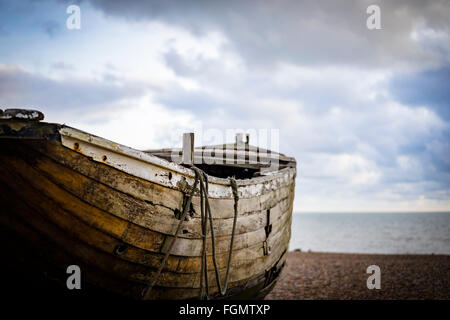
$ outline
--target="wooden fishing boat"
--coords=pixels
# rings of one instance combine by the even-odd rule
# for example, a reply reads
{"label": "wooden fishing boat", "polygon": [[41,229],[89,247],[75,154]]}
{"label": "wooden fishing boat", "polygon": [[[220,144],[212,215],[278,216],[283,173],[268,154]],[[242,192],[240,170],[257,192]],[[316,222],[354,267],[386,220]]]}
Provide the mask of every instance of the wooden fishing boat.
{"label": "wooden fishing boat", "polygon": [[[10,270],[35,270],[60,284],[66,290],[67,266],[78,265],[82,272],[82,291],[92,287],[140,300],[163,299],[230,298],[262,298],[272,289],[284,265],[289,242],[296,170],[295,159],[252,146],[238,138],[237,143],[193,149],[192,135],[185,135],[184,149],[168,149],[141,151],[124,146],[64,125],[43,122],[43,113],[31,110],[8,109],[0,112],[0,221],[3,262],[11,266]],[[223,164],[223,155],[233,160]],[[181,163],[172,160],[181,156]]]}

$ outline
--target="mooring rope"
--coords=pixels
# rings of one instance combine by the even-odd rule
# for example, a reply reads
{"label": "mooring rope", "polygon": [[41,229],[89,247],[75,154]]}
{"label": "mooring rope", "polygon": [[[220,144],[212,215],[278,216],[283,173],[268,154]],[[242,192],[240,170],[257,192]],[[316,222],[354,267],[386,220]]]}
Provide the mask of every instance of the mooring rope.
{"label": "mooring rope", "polygon": [[[207,264],[206,249],[206,245],[207,223],[206,225],[207,220],[205,217],[205,207],[204,194],[208,194],[208,190],[203,190],[203,186],[204,185],[200,184],[200,198],[201,216],[202,238],[202,254],[201,261],[200,284],[200,294],[199,299],[201,300],[209,298],[209,290],[208,279]],[[206,295],[204,295],[203,290],[203,277],[206,285]]]}
{"label": "mooring rope", "polygon": [[[206,173],[194,166],[190,167],[195,173],[195,180],[190,194],[184,206],[182,214],[173,239],[169,246],[161,263],[150,284],[142,292],[142,297],[147,297],[156,283],[163,269],[166,264],[173,246],[178,237],[182,224],[185,219],[198,183],[200,186],[200,197],[201,219],[202,241],[202,248],[200,280],[200,299],[208,299],[209,295],[208,272],[206,250],[207,222],[209,217],[209,221],[211,232],[211,237],[212,257],[216,279],[220,295],[225,296],[228,288],[229,276],[237,219],[238,211],[238,200],[239,200],[236,181],[232,176],[230,182],[234,199],[234,215],[230,245],[224,285],[222,290],[220,278],[219,269],[217,264],[213,220],[209,203],[208,180]],[[206,296],[203,290],[203,278],[205,281]]]}
{"label": "mooring rope", "polygon": [[238,211],[238,200],[239,200],[236,181],[232,176],[230,179],[230,183],[231,185],[234,198],[234,214],[232,232],[230,243],[230,246],[228,258],[227,268],[224,287],[223,292],[221,289],[221,294],[223,297],[226,293],[228,285],[229,277],[229,273],[231,262],[233,246],[235,233],[237,219]]}
{"label": "mooring rope", "polygon": [[191,201],[195,192],[199,179],[198,175],[196,173],[194,184],[192,188],[191,192],[186,202],[181,216],[180,221],[177,227],[174,238],[170,244],[160,265],[149,286],[143,289],[142,293],[141,293],[143,297],[146,297],[151,291],[156,282],[160,275],[167,261],[173,246],[178,237],[182,224],[186,217],[188,210],[190,207]]}
{"label": "mooring rope", "polygon": [[[230,178],[230,182],[234,198],[234,215],[232,231],[226,271],[225,280],[223,288],[220,279],[218,264],[217,265],[213,220],[210,207],[208,193],[208,182],[207,175],[202,171],[199,168],[193,167],[193,169],[197,174],[195,175],[200,177],[200,188],[203,193],[202,200],[203,198],[206,206],[205,215],[202,214],[202,226],[203,224],[203,216],[206,220],[209,218],[211,234],[211,238],[212,256],[217,285],[222,296],[225,296],[227,291],[229,279],[229,273],[231,265],[232,252],[233,248],[235,233],[238,211],[238,200],[239,200],[236,181],[233,177]],[[206,283],[206,287],[208,290],[207,275],[206,253],[204,249],[202,256],[202,265],[205,260],[205,266],[201,268],[205,273]],[[200,289],[200,297],[203,298],[202,293],[202,286]],[[205,249],[206,242],[204,242],[203,248]],[[206,227],[204,235],[206,238]],[[201,287],[202,285],[202,279],[201,281]]]}

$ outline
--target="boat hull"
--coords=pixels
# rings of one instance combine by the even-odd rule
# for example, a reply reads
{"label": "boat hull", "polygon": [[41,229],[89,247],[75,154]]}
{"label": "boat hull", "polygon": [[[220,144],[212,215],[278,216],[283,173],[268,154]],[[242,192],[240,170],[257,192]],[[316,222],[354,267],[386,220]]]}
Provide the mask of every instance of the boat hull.
{"label": "boat hull", "polygon": [[[82,279],[87,286],[136,299],[194,299],[199,297],[202,242],[199,194],[195,193],[188,221],[183,221],[182,231],[173,246],[166,264],[149,295],[141,295],[151,282],[167,250],[172,242],[187,193],[192,185],[193,177],[184,169],[141,156],[89,143],[89,138],[74,141],[77,137],[61,135],[61,127],[56,125],[49,129],[50,135],[33,132],[28,136],[3,132],[0,142],[0,197],[1,205],[0,224],[4,234],[10,234],[6,259],[14,271],[14,266],[21,265],[59,283],[62,290],[66,290],[67,269],[68,265],[78,265],[82,272]],[[238,183],[239,199],[237,224],[230,270],[229,289],[224,297],[218,293],[212,258],[210,233],[206,242],[208,281],[210,298],[262,298],[273,286],[284,265],[289,242],[295,172],[285,170],[284,174],[258,180],[253,185],[247,181]],[[224,282],[231,236],[234,200],[228,181],[211,179],[212,190],[209,199],[214,220],[216,257],[220,273],[220,282]],[[177,175],[182,177],[175,183],[166,181],[177,179]]]}

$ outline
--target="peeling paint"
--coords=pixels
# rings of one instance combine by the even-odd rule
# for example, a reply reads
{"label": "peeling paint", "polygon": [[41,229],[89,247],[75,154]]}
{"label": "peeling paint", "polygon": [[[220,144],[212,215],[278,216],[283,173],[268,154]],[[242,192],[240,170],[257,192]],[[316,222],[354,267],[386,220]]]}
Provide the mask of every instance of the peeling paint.
{"label": "peeling paint", "polygon": [[39,121],[44,119],[44,117],[43,113],[37,110],[19,109],[6,109],[0,113],[0,119],[4,119],[7,120],[11,119],[26,120],[35,120]]}
{"label": "peeling paint", "polygon": [[[158,184],[185,192],[193,186],[195,174],[194,171],[172,162],[162,159],[139,150],[133,149],[64,125],[60,130],[62,144],[79,152],[86,156],[91,157],[94,161],[101,162],[133,175]],[[239,198],[250,198],[290,184],[295,177],[296,172],[296,168],[286,168],[277,172],[262,176],[243,180],[237,180]],[[208,176],[209,184],[209,196],[213,198],[233,198],[232,190],[229,179]]]}

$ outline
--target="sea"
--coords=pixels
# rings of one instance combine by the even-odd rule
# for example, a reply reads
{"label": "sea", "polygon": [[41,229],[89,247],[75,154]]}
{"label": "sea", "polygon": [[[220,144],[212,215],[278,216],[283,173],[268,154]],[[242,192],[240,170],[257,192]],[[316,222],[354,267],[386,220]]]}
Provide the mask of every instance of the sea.
{"label": "sea", "polygon": [[424,213],[293,213],[292,230],[289,250],[299,249],[303,251],[324,252],[357,253],[384,254],[450,254],[450,213],[422,212]]}

